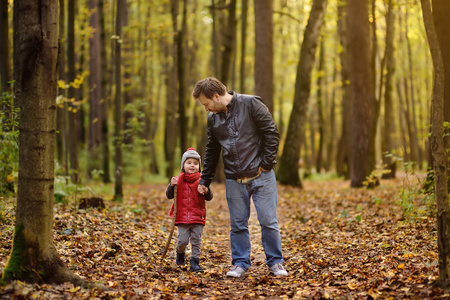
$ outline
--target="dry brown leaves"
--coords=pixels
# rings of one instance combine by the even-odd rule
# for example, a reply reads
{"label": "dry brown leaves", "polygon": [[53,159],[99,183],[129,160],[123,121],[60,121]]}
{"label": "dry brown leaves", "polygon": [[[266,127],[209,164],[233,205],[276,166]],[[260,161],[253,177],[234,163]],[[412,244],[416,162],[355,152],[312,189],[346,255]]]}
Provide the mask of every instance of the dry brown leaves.
{"label": "dry brown leaves", "polygon": [[[417,188],[416,183],[404,177],[393,181],[382,181],[381,186],[373,190],[361,189],[350,189],[348,181],[304,182],[305,190],[279,185],[279,221],[282,237],[285,266],[289,273],[287,277],[274,277],[265,265],[265,257],[260,241],[260,230],[253,208],[250,223],[252,246],[252,267],[244,278],[229,278],[225,275],[231,264],[229,241],[229,223],[224,184],[213,184],[214,199],[207,203],[208,217],[203,238],[201,264],[205,271],[201,274],[189,272],[188,267],[179,268],[175,264],[176,233],[166,258],[161,260],[160,253],[165,244],[170,228],[171,221],[167,214],[172,202],[165,199],[165,185],[127,186],[124,204],[106,201],[107,210],[79,210],[72,205],[56,205],[54,243],[66,265],[82,277],[109,287],[110,291],[88,290],[70,285],[27,284],[17,281],[0,288],[0,299],[197,299],[284,299],[361,299],[444,298],[450,296],[443,290],[431,287],[438,275],[435,219],[425,211],[417,212],[417,208],[424,204],[423,195],[404,192]],[[0,270],[4,269],[10,251],[14,220],[14,209],[11,202],[3,212],[4,221],[1,225],[0,254]],[[416,213],[413,218],[404,211],[408,204],[403,200],[412,200]]]}

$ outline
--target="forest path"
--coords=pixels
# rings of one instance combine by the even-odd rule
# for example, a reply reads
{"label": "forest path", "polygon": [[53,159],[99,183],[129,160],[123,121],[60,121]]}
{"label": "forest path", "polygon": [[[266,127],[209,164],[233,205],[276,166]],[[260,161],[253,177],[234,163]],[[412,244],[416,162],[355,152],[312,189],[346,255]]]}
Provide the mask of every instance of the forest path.
{"label": "forest path", "polygon": [[[417,176],[408,175],[394,180],[383,180],[377,189],[351,189],[348,181],[339,180],[321,181],[305,181],[303,190],[279,185],[278,216],[286,268],[289,273],[286,277],[274,277],[264,263],[265,258],[260,239],[260,229],[253,206],[249,225],[252,243],[252,266],[246,276],[239,278],[230,278],[225,275],[232,263],[229,242],[229,217],[223,184],[212,184],[214,199],[207,203],[207,222],[204,230],[201,260],[205,273],[189,273],[189,264],[181,269],[175,263],[176,230],[166,257],[162,260],[160,254],[168,236],[171,220],[168,214],[172,201],[165,199],[165,185],[127,185],[124,204],[106,201],[107,209],[100,212],[94,209],[79,210],[70,204],[58,204],[55,208],[55,246],[69,268],[85,278],[112,287],[111,291],[86,290],[70,286],[28,285],[16,282],[0,289],[0,299],[21,295],[28,297],[37,296],[45,300],[60,296],[69,299],[88,299],[95,296],[104,299],[202,299],[218,299],[343,298],[348,299],[371,298],[444,298],[450,295],[431,286],[438,274],[435,218],[428,211],[434,207],[432,197],[417,192],[419,184]],[[1,226],[0,271],[5,267],[10,248],[10,239],[12,235],[14,210],[11,204],[5,211],[5,221]]]}

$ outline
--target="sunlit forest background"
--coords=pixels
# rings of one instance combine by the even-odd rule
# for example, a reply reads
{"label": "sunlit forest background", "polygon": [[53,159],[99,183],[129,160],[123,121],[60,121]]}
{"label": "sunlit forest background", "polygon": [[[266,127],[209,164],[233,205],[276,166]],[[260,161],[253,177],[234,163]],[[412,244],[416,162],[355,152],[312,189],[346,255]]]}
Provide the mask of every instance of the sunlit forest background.
{"label": "sunlit forest background", "polygon": [[[281,135],[279,155],[290,145],[300,145],[297,164],[300,176],[314,176],[318,175],[349,177],[349,131],[357,125],[346,122],[352,118],[349,102],[349,61],[356,58],[349,55],[346,42],[345,3],[339,0],[322,1],[323,19],[319,24],[319,37],[304,50],[308,20],[316,16],[311,13],[314,0],[249,1],[223,0],[157,0],[153,1],[131,0],[60,0],[59,54],[59,78],[57,104],[57,179],[70,179],[72,183],[85,183],[91,180],[114,182],[119,167],[125,183],[162,182],[177,173],[181,155],[187,147],[195,147],[202,155],[206,141],[206,111],[190,96],[196,81],[208,76],[218,77],[232,91],[261,95],[271,110]],[[420,3],[414,0],[370,0],[367,15],[370,26],[370,65],[373,101],[371,129],[371,164],[367,176],[374,170],[390,170],[395,177],[395,169],[412,168],[425,171],[430,161],[428,147],[432,83],[432,65],[421,13]],[[17,180],[18,149],[17,142],[17,112],[13,97],[13,0],[1,3],[1,64],[2,122],[9,127],[2,126],[1,179],[3,192]],[[302,78],[300,63],[302,51],[312,53],[311,70],[306,100],[301,104],[306,114],[297,115],[293,110],[297,78]],[[298,119],[303,123],[302,137],[293,139],[287,135],[289,123]]]}

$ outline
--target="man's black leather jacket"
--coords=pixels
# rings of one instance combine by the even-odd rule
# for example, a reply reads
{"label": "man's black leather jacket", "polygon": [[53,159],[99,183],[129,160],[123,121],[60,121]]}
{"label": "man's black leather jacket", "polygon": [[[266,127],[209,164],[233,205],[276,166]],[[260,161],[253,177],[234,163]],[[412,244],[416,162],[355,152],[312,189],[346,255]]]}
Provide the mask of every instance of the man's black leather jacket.
{"label": "man's black leather jacket", "polygon": [[233,96],[231,102],[227,105],[228,113],[223,112],[215,114],[210,111],[207,122],[208,140],[206,147],[203,170],[200,184],[209,186],[215,174],[217,164],[222,150],[222,154],[226,178],[231,179],[235,179],[254,176],[257,173],[260,166],[267,170],[271,170],[276,163],[276,158],[279,142],[279,135],[276,124],[273,119],[267,107],[263,103],[261,98],[257,96],[240,94],[234,92],[230,92]]}

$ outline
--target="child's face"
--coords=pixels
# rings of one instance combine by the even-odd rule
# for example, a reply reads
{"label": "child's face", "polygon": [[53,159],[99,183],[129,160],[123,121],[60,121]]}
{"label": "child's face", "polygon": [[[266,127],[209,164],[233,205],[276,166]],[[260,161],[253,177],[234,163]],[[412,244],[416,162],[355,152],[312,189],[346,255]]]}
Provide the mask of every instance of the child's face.
{"label": "child's face", "polygon": [[185,162],[183,166],[184,169],[186,174],[191,174],[199,172],[199,161],[193,158],[188,158]]}

